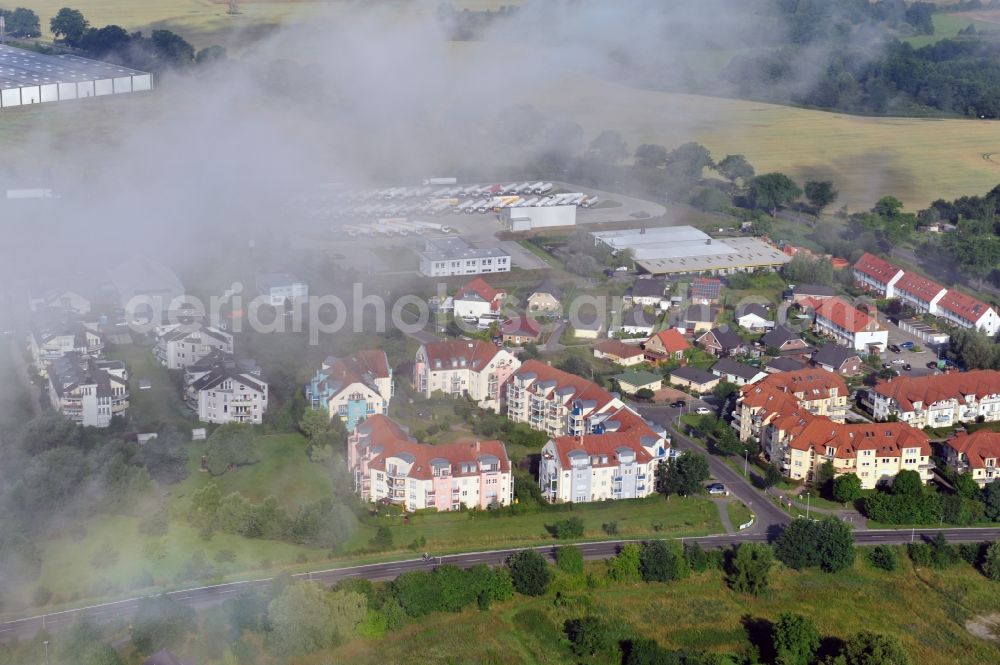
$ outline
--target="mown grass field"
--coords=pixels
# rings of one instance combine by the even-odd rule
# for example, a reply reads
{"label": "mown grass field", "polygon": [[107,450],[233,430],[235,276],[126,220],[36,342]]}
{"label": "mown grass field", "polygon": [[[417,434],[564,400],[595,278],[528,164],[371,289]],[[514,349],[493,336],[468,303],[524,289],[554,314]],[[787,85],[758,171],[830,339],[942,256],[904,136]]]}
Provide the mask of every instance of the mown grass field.
{"label": "mown grass field", "polygon": [[[739,653],[751,647],[741,622],[744,617],[774,621],[782,611],[797,612],[811,617],[824,637],[845,639],[861,629],[890,634],[901,640],[913,663],[924,665],[991,663],[1000,661],[1000,644],[974,637],[964,628],[967,619],[1000,610],[999,586],[964,564],[942,572],[915,570],[906,561],[896,573],[877,572],[860,557],[852,569],[836,575],[813,571],[800,573],[778,567],[772,574],[770,590],[758,599],[729,591],[719,572],[706,572],[677,583],[606,587],[569,593],[570,602],[562,608],[553,604],[551,595],[531,600],[521,596],[486,613],[471,609],[459,614],[437,614],[410,625],[380,641],[356,640],[331,653],[300,660],[304,664],[322,663],[332,655],[342,662],[420,664],[473,662],[512,665],[524,663],[576,663],[558,640],[564,620],[588,614],[626,619],[640,635],[657,639],[663,646]],[[590,570],[602,571],[603,563],[591,563]]]}
{"label": "mown grass field", "polygon": [[[933,35],[919,35],[910,37],[905,40],[916,48],[935,43],[943,39],[953,39],[959,37],[958,33],[971,24],[978,31],[1000,31],[1000,12],[982,11],[984,12],[955,12],[937,13],[932,17],[935,30]],[[985,20],[992,14],[993,20]]]}

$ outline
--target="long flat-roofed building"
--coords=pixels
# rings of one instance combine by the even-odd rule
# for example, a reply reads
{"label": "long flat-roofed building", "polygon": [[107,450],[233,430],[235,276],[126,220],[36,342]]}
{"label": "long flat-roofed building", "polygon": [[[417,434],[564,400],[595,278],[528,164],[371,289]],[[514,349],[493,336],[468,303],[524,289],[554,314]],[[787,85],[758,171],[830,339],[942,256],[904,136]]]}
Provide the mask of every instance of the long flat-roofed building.
{"label": "long flat-roofed building", "polygon": [[745,237],[716,239],[691,226],[666,227],[592,232],[595,244],[602,244],[614,251],[630,251],[636,262],[644,270],[652,274],[710,273],[725,274],[762,269],[776,269],[790,261],[791,257],[763,240]]}
{"label": "long flat-roofed building", "polygon": [[475,248],[462,238],[427,238],[424,251],[419,253],[420,263],[420,271],[423,275],[431,277],[480,274],[499,272],[509,272],[511,268],[511,256],[499,247]]}
{"label": "long flat-roofed building", "polygon": [[152,90],[152,74],[113,64],[92,60],[69,54],[48,55],[0,44],[0,107],[5,108],[41,103],[85,98]]}

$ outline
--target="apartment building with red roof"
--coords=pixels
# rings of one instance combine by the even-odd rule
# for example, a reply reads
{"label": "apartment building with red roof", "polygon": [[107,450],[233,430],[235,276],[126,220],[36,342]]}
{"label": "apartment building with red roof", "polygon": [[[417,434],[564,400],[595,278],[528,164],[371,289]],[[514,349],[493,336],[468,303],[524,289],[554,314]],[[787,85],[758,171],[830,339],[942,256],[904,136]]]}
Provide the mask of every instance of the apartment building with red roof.
{"label": "apartment building with red roof", "polygon": [[843,377],[818,368],[808,368],[799,370],[772,374],[753,384],[742,387],[733,414],[733,426],[742,442],[752,437],[760,439],[764,427],[778,416],[799,413],[826,416],[837,422],[845,422],[849,392]]}
{"label": "apartment building with red roof", "polygon": [[370,502],[387,501],[412,511],[430,508],[442,511],[510,505],[513,500],[513,484],[511,464],[503,443],[495,440],[483,441],[475,440],[433,445],[420,443],[408,435],[397,423],[382,415],[375,415],[358,425],[348,439],[348,462],[355,486],[362,499]]}
{"label": "apartment building with red roof", "polygon": [[539,485],[545,498],[552,503],[601,501],[647,497],[655,492],[655,472],[658,461],[635,435],[627,433],[607,433],[598,435],[562,436],[551,439],[542,449],[539,471]]}
{"label": "apartment building with red roof", "polygon": [[966,328],[975,328],[987,335],[994,336],[1000,329],[1000,318],[995,308],[973,297],[950,288],[937,303],[936,314],[954,325]]}
{"label": "apartment building with red roof", "polygon": [[947,290],[941,285],[929,279],[911,271],[906,271],[894,286],[895,297],[910,307],[915,311],[923,313],[935,313],[939,302],[944,296]]}
{"label": "apartment building with red roof", "polygon": [[416,353],[413,370],[413,387],[427,398],[438,392],[457,397],[465,396],[484,408],[499,412],[506,384],[520,365],[519,361],[510,351],[479,340],[449,340],[423,344]]}
{"label": "apartment building with red roof", "polygon": [[1000,432],[981,430],[971,434],[964,432],[957,433],[944,444],[944,455],[947,466],[957,474],[969,473],[981,488],[1000,477]]}
{"label": "apartment building with red roof", "polygon": [[861,310],[839,297],[820,300],[806,299],[801,302],[803,307],[814,308],[814,330],[818,333],[834,339],[837,343],[859,351],[881,352],[888,347],[888,330],[878,322],[877,317]]}
{"label": "apartment building with red roof", "polygon": [[360,422],[371,415],[388,413],[388,405],[394,393],[393,374],[384,351],[380,349],[360,351],[352,355],[338,358],[332,356],[325,359],[320,368],[305,387],[306,400],[311,408],[327,410],[331,418],[338,417],[344,421],[349,432]]}
{"label": "apartment building with red roof", "polygon": [[1000,372],[993,370],[977,370],[966,372],[954,372],[920,377],[902,376],[886,381],[880,381],[870,392],[873,409],[873,415],[876,420],[886,420],[893,416],[917,428],[930,427],[949,427],[965,422],[971,422],[981,417],[986,422],[1000,421]]}
{"label": "apartment building with red roof", "polygon": [[866,252],[858,260],[853,267],[854,280],[861,288],[889,298],[895,297],[894,286],[903,275],[904,271],[897,266],[881,258]]}

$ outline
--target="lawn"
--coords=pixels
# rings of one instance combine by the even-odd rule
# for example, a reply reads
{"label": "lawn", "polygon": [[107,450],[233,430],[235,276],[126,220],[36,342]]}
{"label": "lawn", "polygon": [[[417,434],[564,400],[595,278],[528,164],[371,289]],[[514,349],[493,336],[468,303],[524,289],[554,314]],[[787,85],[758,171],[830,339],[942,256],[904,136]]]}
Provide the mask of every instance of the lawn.
{"label": "lawn", "polygon": [[754,513],[742,502],[737,499],[726,503],[726,509],[730,522],[734,529],[738,530],[741,525],[749,522]]}
{"label": "lawn", "polygon": [[[722,528],[715,505],[707,499],[654,496],[646,499],[614,501],[574,505],[572,510],[534,512],[512,516],[495,516],[483,513],[463,512],[412,515],[406,525],[401,517],[380,518],[392,529],[394,545],[400,549],[422,537],[427,541],[424,550],[437,553],[479,549],[492,549],[550,542],[556,544],[545,526],[575,516],[584,520],[584,540],[649,537],[677,537],[720,533]],[[364,547],[375,531],[374,526],[364,526],[347,545],[349,549]],[[617,535],[610,535],[601,527],[612,522],[617,523]]]}
{"label": "lawn", "polygon": [[[183,430],[199,426],[192,412],[183,403],[180,396],[180,389],[172,380],[168,370],[157,361],[152,352],[152,347],[143,345],[128,345],[111,348],[107,354],[108,358],[125,362],[129,375],[130,403],[130,415],[139,431],[156,431],[166,424],[177,426]],[[148,380],[151,384],[150,389],[140,390],[138,386],[140,380]]]}
{"label": "lawn", "polygon": [[[933,18],[934,31],[933,35],[917,35],[909,37],[904,40],[916,48],[935,43],[944,39],[962,38],[957,34],[971,24],[979,31],[992,32],[996,33],[1000,28],[997,22],[991,22],[978,19],[977,16],[980,12],[963,13],[959,12],[934,13]],[[1000,14],[993,14],[999,18]]]}
{"label": "lawn", "polygon": [[[719,572],[709,571],[676,583],[615,586],[568,593],[568,602],[553,604],[551,594],[533,599],[521,596],[486,613],[473,609],[457,614],[436,614],[406,626],[399,632],[379,641],[357,639],[334,652],[336,662],[421,664],[475,662],[502,664],[577,662],[559,642],[563,621],[586,614],[620,618],[630,623],[640,635],[656,639],[665,647],[740,653],[751,646],[741,622],[746,617],[774,622],[783,611],[801,613],[813,619],[822,636],[844,639],[863,629],[893,635],[901,641],[912,662],[922,665],[950,665],[954,663],[987,663],[1000,661],[1000,644],[976,638],[965,629],[966,620],[1000,610],[998,587],[964,564],[942,572],[915,570],[905,561],[897,573],[879,573],[859,557],[853,568],[833,576],[819,571],[796,572],[779,567],[772,573],[770,589],[757,599],[728,590]],[[603,563],[588,563],[589,570],[602,573]],[[307,663],[324,663],[319,655]]]}

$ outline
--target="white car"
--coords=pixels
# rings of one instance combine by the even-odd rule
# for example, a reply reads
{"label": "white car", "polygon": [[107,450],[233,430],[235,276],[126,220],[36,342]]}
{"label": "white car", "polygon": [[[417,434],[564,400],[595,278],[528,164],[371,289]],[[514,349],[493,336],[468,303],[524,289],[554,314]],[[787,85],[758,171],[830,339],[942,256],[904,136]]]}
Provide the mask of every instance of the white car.
{"label": "white car", "polygon": [[696,414],[699,415],[709,415],[712,413],[711,410],[705,407],[698,407],[696,410]]}
{"label": "white car", "polygon": [[905,359],[900,358],[896,358],[898,359],[893,359],[891,362],[892,365],[902,365],[906,363]]}

